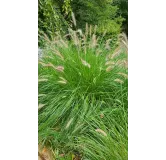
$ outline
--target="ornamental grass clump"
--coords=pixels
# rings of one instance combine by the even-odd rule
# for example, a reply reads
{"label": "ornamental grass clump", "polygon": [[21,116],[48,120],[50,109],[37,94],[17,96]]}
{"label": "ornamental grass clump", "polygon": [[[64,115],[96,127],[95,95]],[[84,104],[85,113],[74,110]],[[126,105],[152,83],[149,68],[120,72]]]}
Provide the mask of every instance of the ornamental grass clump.
{"label": "ornamental grass clump", "polygon": [[[115,155],[112,149],[110,155],[108,150],[113,147],[118,148],[119,142],[125,140],[122,144],[122,150],[124,146],[126,147],[126,139],[120,134],[120,130],[126,133],[127,131],[126,127],[127,103],[127,43],[124,35],[120,35],[116,49],[112,49],[109,45],[111,38],[107,41],[103,42],[101,37],[97,37],[93,29],[87,25],[85,33],[80,30],[75,30],[69,29],[68,35],[64,36],[58,35],[52,40],[45,38],[45,47],[42,52],[42,57],[39,61],[39,82],[39,117],[39,143],[51,146],[55,154],[55,149],[57,154],[79,154],[86,157],[91,157],[92,160],[96,156],[92,157],[94,153],[98,158],[104,156],[104,153],[100,147],[95,146],[101,150],[97,153],[91,148],[87,147],[93,145],[98,145],[97,141],[108,141],[107,145],[103,144],[106,150],[107,158],[111,155],[115,156]],[[121,111],[118,113],[125,115],[124,123],[120,122],[118,118],[108,113],[117,109]],[[118,138],[110,133],[112,131],[117,129]],[[101,139],[94,139],[97,134]],[[118,158],[122,155],[118,152]],[[126,153],[126,148],[124,152]]]}

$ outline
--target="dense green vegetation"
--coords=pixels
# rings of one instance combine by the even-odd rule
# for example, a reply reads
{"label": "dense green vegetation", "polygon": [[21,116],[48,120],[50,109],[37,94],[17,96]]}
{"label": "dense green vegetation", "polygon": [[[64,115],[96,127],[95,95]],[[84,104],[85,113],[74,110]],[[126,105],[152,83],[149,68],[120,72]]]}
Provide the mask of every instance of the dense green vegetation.
{"label": "dense green vegetation", "polygon": [[115,0],[113,1],[114,5],[115,5],[119,8],[118,13],[120,15],[124,18],[124,20],[122,24],[122,29],[127,35],[128,33],[128,0]]}
{"label": "dense green vegetation", "polygon": [[[48,148],[51,153],[52,159],[61,160],[128,160],[128,85],[127,38],[125,34],[120,33],[122,29],[123,18],[116,4],[109,0],[99,1],[67,0],[63,1],[41,0],[39,4],[39,45],[43,47],[42,52],[42,57],[38,63],[39,72],[38,73],[39,92],[38,96],[39,106],[38,125],[39,135],[39,146]],[[60,8],[58,12],[54,7]],[[47,156],[42,158],[48,159]]]}
{"label": "dense green vegetation", "polygon": [[[85,24],[87,23],[94,26],[97,25],[97,33],[95,34],[101,35],[105,32],[106,32],[107,38],[114,37],[118,34],[123,30],[127,33],[127,27],[128,17],[127,13],[128,9],[128,1],[126,0],[85,0],[63,0],[65,1],[59,0],[39,0],[39,20],[38,18],[39,24],[39,35],[42,33],[46,33],[47,35],[52,37],[55,36],[55,32],[60,32],[61,34],[65,34],[69,31],[67,30],[69,26],[75,28],[75,26],[73,26],[72,17],[72,11],[75,15],[75,16],[77,23],[77,29],[79,28],[83,30],[85,30]],[[42,40],[39,36],[39,45],[42,46]]]}
{"label": "dense green vegetation", "polygon": [[76,17],[78,27],[81,28],[87,23],[92,25],[96,25],[98,26],[97,31],[97,33],[101,34],[105,31],[110,34],[116,34],[120,32],[121,30],[121,26],[123,19],[123,18],[117,15],[118,9],[118,7],[112,5],[112,0],[89,0],[86,1],[82,0],[73,0],[71,5]]}

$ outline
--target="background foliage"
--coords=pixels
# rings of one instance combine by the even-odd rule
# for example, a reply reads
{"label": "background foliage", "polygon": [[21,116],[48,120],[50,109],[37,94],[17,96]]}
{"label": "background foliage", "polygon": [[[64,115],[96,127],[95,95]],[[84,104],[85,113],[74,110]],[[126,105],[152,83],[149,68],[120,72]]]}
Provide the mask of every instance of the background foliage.
{"label": "background foliage", "polygon": [[122,31],[125,31],[127,34],[127,28],[128,18],[127,14],[128,10],[128,0],[39,0],[38,18],[39,38],[39,46],[43,45],[42,44],[42,40],[40,37],[41,33],[44,33],[48,35],[53,37],[55,36],[55,32],[59,32],[63,34],[68,32],[68,27],[73,25],[72,24],[72,18],[71,13],[74,12],[77,23],[77,28],[81,28],[83,31],[85,28],[85,24],[87,23],[91,25],[97,25],[97,35],[101,35],[106,32],[108,33],[104,35],[108,37],[107,38],[113,37],[118,34]]}
{"label": "background foliage", "polygon": [[85,26],[85,22],[86,23],[93,25],[98,25],[98,30],[97,28],[98,33],[102,34],[105,31],[109,32],[107,33],[115,34],[119,33],[121,29],[121,26],[123,19],[121,16],[117,15],[118,9],[118,7],[114,5],[113,6],[112,0],[85,0],[73,0],[71,4],[73,11],[75,14],[77,22],[77,24],[79,28],[83,28]]}
{"label": "background foliage", "polygon": [[68,3],[63,3],[57,0],[39,0],[38,3],[38,23],[39,41],[39,46],[43,45],[42,44],[42,40],[40,37],[40,35],[44,33],[48,36],[50,37],[54,37],[56,32],[58,32],[62,33],[66,31],[68,27],[68,22],[66,21],[64,15],[63,17],[63,12],[67,13],[68,11],[69,13],[70,8]]}
{"label": "background foliage", "polygon": [[118,6],[119,9],[118,12],[121,16],[125,19],[122,24],[122,29],[128,36],[128,0],[115,0],[113,1],[114,5]]}

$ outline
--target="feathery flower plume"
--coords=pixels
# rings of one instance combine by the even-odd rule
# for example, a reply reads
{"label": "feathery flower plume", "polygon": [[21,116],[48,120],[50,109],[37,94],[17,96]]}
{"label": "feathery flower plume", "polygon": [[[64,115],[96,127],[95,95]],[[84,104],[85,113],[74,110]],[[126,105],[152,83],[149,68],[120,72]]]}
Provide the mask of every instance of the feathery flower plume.
{"label": "feathery flower plume", "polygon": [[75,45],[79,46],[80,44],[80,42],[76,32],[74,32],[74,39]]}
{"label": "feathery flower plume", "polygon": [[92,25],[90,25],[90,27],[89,34],[91,38],[92,32]]}
{"label": "feathery flower plume", "polygon": [[50,56],[46,56],[45,54],[44,58],[47,58],[52,59],[54,58]]}
{"label": "feathery flower plume", "polygon": [[68,82],[64,81],[58,81],[58,83],[62,84],[66,84]]}
{"label": "feathery flower plume", "polygon": [[41,62],[39,62],[42,66],[47,67],[51,67],[60,72],[63,72],[64,68],[63,66],[55,66],[51,63],[46,64]]}
{"label": "feathery flower plume", "polygon": [[118,74],[124,77],[124,78],[128,78],[128,75],[124,73],[119,72]]}
{"label": "feathery flower plume", "polygon": [[108,72],[112,70],[113,68],[113,66],[109,66],[106,68],[106,72]]}
{"label": "feathery flower plume", "polygon": [[83,65],[88,67],[89,69],[91,67],[90,64],[85,61],[86,60],[81,59],[81,61]]}
{"label": "feathery flower plume", "polygon": [[46,94],[39,94],[38,97],[46,96]]}
{"label": "feathery flower plume", "polygon": [[94,34],[96,34],[97,29],[97,25],[95,25],[94,30]]}
{"label": "feathery flower plume", "polygon": [[46,64],[40,61],[39,60],[39,64],[40,64],[45,67],[46,65]]}
{"label": "feathery flower plume", "polygon": [[104,131],[100,129],[96,129],[95,131],[102,134],[102,135],[107,136],[107,135]]}
{"label": "feathery flower plume", "polygon": [[93,48],[97,46],[97,42],[96,35],[94,33],[92,36],[92,42],[91,47]]}
{"label": "feathery flower plume", "polygon": [[126,48],[127,49],[128,49],[128,45],[123,39],[122,42]]}
{"label": "feathery flower plume", "polygon": [[114,81],[119,83],[122,84],[123,84],[123,81],[119,79],[115,79]]}
{"label": "feathery flower plume", "polygon": [[58,77],[62,80],[58,81],[58,83],[65,84],[67,83],[67,80],[62,77]]}
{"label": "feathery flower plume", "polygon": [[38,107],[38,109],[40,109],[46,105],[44,104],[39,104]]}
{"label": "feathery flower plume", "polygon": [[38,79],[38,82],[44,82],[48,81],[48,79]]}
{"label": "feathery flower plume", "polygon": [[116,63],[117,66],[122,67],[128,68],[128,62],[125,60],[118,60]]}
{"label": "feathery flower plume", "polygon": [[64,60],[64,58],[60,52],[58,50],[54,49],[53,48],[54,53],[58,56],[63,60]]}
{"label": "feathery flower plume", "polygon": [[74,13],[72,12],[71,14],[74,26],[76,27],[76,21]]}
{"label": "feathery flower plume", "polygon": [[58,72],[63,72],[64,68],[63,66],[58,66],[54,68],[56,69],[54,70],[60,71]]}
{"label": "feathery flower plume", "polygon": [[116,62],[108,61],[104,64],[107,66],[108,65],[114,65],[115,63]]}
{"label": "feathery flower plume", "polygon": [[69,127],[73,120],[73,118],[71,118],[68,122],[66,126],[66,129]]}
{"label": "feathery flower plume", "polygon": [[109,39],[106,41],[105,48],[105,49],[110,50],[111,49],[110,45],[110,41],[113,39]]}
{"label": "feathery flower plume", "polygon": [[68,46],[67,42],[66,42],[62,39],[60,39],[60,41],[63,45],[63,47],[68,48]]}
{"label": "feathery flower plume", "polygon": [[43,33],[44,37],[44,38],[47,42],[51,43],[51,42],[48,37],[45,33]]}
{"label": "feathery flower plume", "polygon": [[119,55],[120,55],[121,51],[122,50],[118,47],[113,54],[112,53],[111,59],[113,59]]}
{"label": "feathery flower plume", "polygon": [[80,29],[77,30],[77,32],[81,35],[79,36],[83,36],[82,30]]}
{"label": "feathery flower plume", "polygon": [[96,56],[98,56],[101,52],[102,54],[102,50],[101,49],[97,49],[96,52]]}

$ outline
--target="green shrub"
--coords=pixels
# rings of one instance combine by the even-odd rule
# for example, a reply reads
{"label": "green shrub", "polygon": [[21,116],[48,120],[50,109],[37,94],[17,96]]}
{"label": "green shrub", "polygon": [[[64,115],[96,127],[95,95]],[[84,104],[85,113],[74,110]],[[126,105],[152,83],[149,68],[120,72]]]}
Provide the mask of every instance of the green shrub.
{"label": "green shrub", "polygon": [[53,37],[54,37],[56,32],[63,33],[67,30],[68,26],[68,22],[65,19],[62,13],[62,8],[63,6],[65,12],[69,12],[69,8],[68,4],[60,2],[61,1],[49,0],[39,0],[38,3],[38,23],[39,41],[39,45],[40,47],[43,43],[42,38],[39,36],[44,33],[48,35],[46,36]]}
{"label": "green shrub", "polygon": [[114,5],[113,6],[112,0],[85,0],[87,1],[81,0],[73,0],[71,3],[72,9],[75,14],[75,15],[77,22],[77,27],[82,28],[84,27],[86,23],[93,25],[97,25],[98,27],[97,31],[99,35],[103,34],[106,30],[108,35],[108,36],[113,35],[119,34],[121,30],[121,25],[124,19],[116,13],[118,13],[118,7]]}
{"label": "green shrub", "polygon": [[122,24],[122,29],[127,35],[128,33],[128,0],[113,0],[113,4],[117,6],[119,8],[118,11],[119,16],[120,15],[125,19]]}

